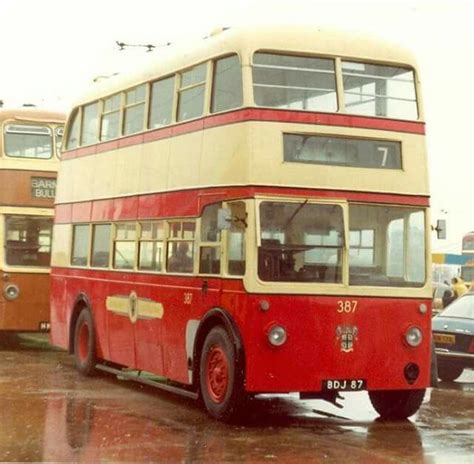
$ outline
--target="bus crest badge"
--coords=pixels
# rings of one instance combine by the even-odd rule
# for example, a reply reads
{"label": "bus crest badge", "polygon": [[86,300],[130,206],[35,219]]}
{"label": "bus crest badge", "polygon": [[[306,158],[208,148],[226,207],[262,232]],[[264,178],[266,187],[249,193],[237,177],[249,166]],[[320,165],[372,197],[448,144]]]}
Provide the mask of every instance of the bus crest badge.
{"label": "bus crest badge", "polygon": [[336,328],[336,332],[337,340],[340,340],[341,351],[346,353],[354,350],[354,342],[358,340],[357,335],[358,337],[358,330],[357,326],[342,325]]}

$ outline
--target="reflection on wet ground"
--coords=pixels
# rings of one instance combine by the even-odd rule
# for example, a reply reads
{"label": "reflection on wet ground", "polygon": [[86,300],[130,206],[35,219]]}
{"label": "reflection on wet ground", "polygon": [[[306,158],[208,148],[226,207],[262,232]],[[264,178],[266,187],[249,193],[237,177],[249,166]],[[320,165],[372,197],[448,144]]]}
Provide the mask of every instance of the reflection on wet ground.
{"label": "reflection on wet ground", "polygon": [[350,394],[343,410],[322,401],[311,400],[301,401],[295,396],[261,395],[250,404],[246,421],[238,426],[226,425],[210,419],[197,403],[130,382],[120,381],[110,375],[100,375],[86,380],[74,371],[72,359],[66,353],[51,349],[44,338],[34,336],[0,341],[0,461],[79,461],[232,462],[348,462],[355,463],[424,462],[429,463],[460,462],[473,463],[474,373],[468,371],[455,383],[440,384],[440,388],[432,390],[419,412],[411,421],[385,422],[377,420],[365,393]]}

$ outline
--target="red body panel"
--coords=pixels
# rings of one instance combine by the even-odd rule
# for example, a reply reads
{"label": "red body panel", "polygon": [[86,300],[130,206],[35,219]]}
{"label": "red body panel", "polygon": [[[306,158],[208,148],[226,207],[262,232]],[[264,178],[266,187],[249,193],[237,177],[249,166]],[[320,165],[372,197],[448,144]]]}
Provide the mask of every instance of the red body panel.
{"label": "red body panel", "polygon": [[55,223],[99,222],[104,221],[174,217],[186,217],[199,215],[203,207],[209,204],[232,199],[249,198],[259,195],[300,196],[305,198],[330,199],[346,199],[350,201],[363,201],[382,204],[420,206],[429,206],[429,197],[397,194],[372,193],[296,188],[287,188],[263,186],[247,186],[245,187],[205,188],[162,193],[139,195],[132,195],[127,197],[63,204],[57,204],[55,208]]}
{"label": "red body panel", "polygon": [[[245,336],[246,356],[250,359],[258,359],[257,363],[247,363],[247,389],[251,391],[266,391],[276,384],[276,391],[320,391],[322,379],[366,379],[368,389],[403,389],[409,387],[404,377],[404,367],[409,363],[416,363],[420,368],[420,375],[417,381],[411,388],[424,388],[429,386],[429,366],[426,362],[430,356],[430,341],[431,319],[418,311],[420,303],[429,304],[427,300],[403,300],[403,315],[400,300],[383,298],[351,298],[312,296],[264,296],[254,296],[247,299],[247,315]],[[280,348],[270,347],[266,337],[267,329],[273,323],[283,325],[288,331],[288,341]],[[337,328],[344,325],[355,326],[359,330],[351,352],[343,352],[340,338],[337,334]],[[414,324],[422,329],[425,339],[422,347],[410,348],[404,341],[405,330]],[[337,312],[339,300],[358,301],[356,311],[351,314]],[[260,311],[258,302],[263,299],[270,303],[270,310],[264,313]]]}
{"label": "red body panel", "polygon": [[[228,312],[234,321],[242,337],[246,368],[246,390],[254,392],[320,391],[323,379],[366,379],[368,389],[391,389],[426,388],[429,384],[430,335],[431,327],[430,311],[423,315],[419,310],[420,303],[430,306],[429,300],[409,299],[381,298],[286,295],[252,295],[246,293],[240,280],[208,279],[201,277],[180,277],[106,271],[56,268],[52,272],[52,343],[64,347],[68,347],[70,318],[76,297],[83,291],[90,300],[97,333],[99,357],[135,368],[156,373],[182,383],[189,383],[188,364],[186,349],[186,327],[189,320],[199,321],[210,309],[218,307]],[[106,298],[111,295],[128,295],[134,290],[139,298],[145,298],[162,303],[164,310],[162,319],[131,321],[128,317],[107,311],[105,305]],[[288,341],[281,347],[272,347],[267,340],[267,331],[274,322],[284,326],[288,333]],[[336,328],[342,325],[356,326],[358,331],[352,351],[344,352]],[[404,341],[404,332],[412,325],[420,326],[425,337],[420,348],[409,348]],[[411,362],[420,366],[420,375],[412,386],[404,378],[404,367]],[[341,300],[358,301],[354,313],[339,313],[337,302]],[[263,299],[270,303],[269,311],[261,311],[259,303]],[[192,304],[185,304],[184,293],[192,294]],[[204,280],[208,282],[208,292],[201,291]]]}

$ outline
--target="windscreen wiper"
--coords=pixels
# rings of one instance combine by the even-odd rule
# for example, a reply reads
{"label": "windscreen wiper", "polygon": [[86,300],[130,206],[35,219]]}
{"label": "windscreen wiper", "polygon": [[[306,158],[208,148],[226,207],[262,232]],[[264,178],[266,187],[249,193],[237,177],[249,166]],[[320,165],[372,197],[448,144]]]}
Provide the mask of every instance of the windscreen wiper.
{"label": "windscreen wiper", "polygon": [[283,230],[287,230],[285,229],[289,226],[296,216],[308,202],[309,200],[310,199],[306,199],[303,203],[302,202],[294,212],[285,225],[284,224]]}

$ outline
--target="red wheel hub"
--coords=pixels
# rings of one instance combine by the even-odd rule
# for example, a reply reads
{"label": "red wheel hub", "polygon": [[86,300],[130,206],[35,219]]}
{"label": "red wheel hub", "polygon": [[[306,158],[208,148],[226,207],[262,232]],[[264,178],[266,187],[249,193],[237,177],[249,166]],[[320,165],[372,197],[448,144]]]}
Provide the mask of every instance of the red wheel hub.
{"label": "red wheel hub", "polygon": [[210,348],[207,359],[206,371],[207,387],[208,392],[212,400],[217,403],[223,402],[227,391],[229,380],[228,358],[222,348],[215,345]]}
{"label": "red wheel hub", "polygon": [[78,340],[78,354],[81,361],[84,362],[87,358],[89,350],[89,339],[90,335],[89,332],[89,328],[87,324],[83,323],[79,329]]}

